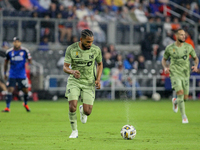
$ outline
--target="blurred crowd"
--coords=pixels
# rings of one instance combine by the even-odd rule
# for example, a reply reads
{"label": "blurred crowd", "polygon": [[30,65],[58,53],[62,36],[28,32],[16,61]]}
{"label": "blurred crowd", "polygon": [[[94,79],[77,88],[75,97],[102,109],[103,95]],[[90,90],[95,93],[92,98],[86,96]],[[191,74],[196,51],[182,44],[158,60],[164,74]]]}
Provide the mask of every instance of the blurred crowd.
{"label": "blurred crowd", "polygon": [[[186,42],[190,44],[195,48],[195,44],[193,34],[194,31],[192,27],[185,26],[180,24],[188,21],[189,19],[197,23],[200,19],[191,13],[192,11],[200,16],[200,9],[199,11],[200,1],[198,0],[173,0],[172,2],[176,3],[183,7],[188,9],[190,13],[177,8],[169,4],[169,0],[0,0],[0,10],[2,10],[4,16],[11,16],[39,18],[44,18],[45,20],[41,21],[41,38],[38,50],[43,51],[49,51],[49,47],[48,43],[55,37],[51,35],[56,24],[48,20],[51,18],[60,19],[58,24],[59,34],[59,42],[66,45],[69,45],[79,40],[78,35],[73,33],[73,20],[77,20],[77,33],[84,29],[91,29],[94,33],[95,40],[94,43],[99,43],[102,50],[104,68],[102,78],[102,85],[105,87],[111,87],[111,79],[117,79],[115,85],[118,87],[131,87],[133,84],[137,90],[137,96],[144,99],[146,98],[144,93],[138,89],[141,85],[147,83],[137,81],[134,84],[131,78],[124,78],[124,72],[143,72],[141,73],[149,72],[153,74],[150,69],[156,69],[155,72],[160,75],[167,77],[170,77],[162,72],[161,60],[163,56],[165,47],[175,41],[174,31],[181,27],[186,30]],[[119,22],[124,26],[120,26],[120,30],[125,31],[130,22],[137,22],[142,24],[146,23],[150,23],[150,31],[144,35],[144,37],[140,43],[141,49],[140,54],[129,53],[125,53],[118,49],[117,51],[114,44],[107,43],[106,36],[106,31],[101,24],[102,22],[106,23],[111,21],[115,21]],[[26,22],[26,27],[36,29],[36,21],[34,20]],[[169,10],[179,13],[181,17],[174,16]],[[133,29],[142,32],[142,26],[136,27]],[[164,80],[161,80],[160,84],[167,87]],[[128,91],[126,96],[131,97],[132,96],[132,92]],[[163,40],[162,35],[163,31],[166,35]],[[63,57],[58,64],[63,64]],[[164,22],[164,27],[160,24]],[[166,7],[169,11],[165,12]]]}
{"label": "blurred crowd", "polygon": [[[41,21],[41,41],[41,45],[45,45],[49,41],[53,41],[54,36],[52,36],[52,28],[55,28],[55,24],[47,20],[50,18],[66,19],[64,20],[60,20],[58,25],[59,31],[59,42],[63,44],[69,44],[73,41],[74,35],[72,28],[72,20],[78,20],[77,29],[79,33],[83,29],[87,28],[91,29],[94,33],[96,38],[95,39],[95,43],[106,43],[106,32],[101,25],[102,22],[117,21],[124,25],[119,29],[126,30],[126,24],[133,22],[146,23],[146,22],[158,24],[162,22],[166,22],[165,27],[167,31],[178,28],[179,22],[187,22],[188,18],[196,22],[199,22],[199,18],[192,14],[191,11],[199,15],[200,13],[199,8],[200,2],[197,0],[174,0],[173,2],[177,3],[183,7],[188,9],[189,13],[180,9],[169,4],[169,0],[0,0],[0,10],[3,10],[3,15],[6,16],[32,17],[35,18],[45,18],[45,21]],[[26,23],[26,27],[31,28],[36,28],[36,21],[33,20]],[[151,32],[159,31],[159,25],[152,25]],[[171,14],[171,10],[177,12],[175,13],[181,14],[179,18]],[[165,8],[169,9],[165,13]],[[25,26],[25,23],[21,24]]]}

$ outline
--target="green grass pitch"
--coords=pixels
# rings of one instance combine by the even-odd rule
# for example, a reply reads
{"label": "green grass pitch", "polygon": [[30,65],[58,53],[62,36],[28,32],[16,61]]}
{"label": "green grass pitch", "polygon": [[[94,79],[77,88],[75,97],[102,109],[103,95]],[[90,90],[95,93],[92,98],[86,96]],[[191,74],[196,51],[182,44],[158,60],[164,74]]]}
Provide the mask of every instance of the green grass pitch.
{"label": "green grass pitch", "polygon": [[[200,101],[190,101],[186,102],[186,112],[189,120],[189,124],[182,124],[180,112],[176,114],[172,110],[171,100],[163,100],[156,102],[152,100],[142,101],[125,101],[121,100],[111,101],[104,101],[96,100],[94,104],[93,111],[86,124],[81,124],[79,117],[79,111],[77,111],[79,136],[77,139],[70,139],[68,138],[71,132],[70,125],[68,119],[68,102],[64,99],[56,101],[47,101],[29,102],[29,106],[31,109],[31,113],[27,113],[23,107],[21,102],[11,102],[11,113],[0,113],[0,150],[200,150]],[[121,127],[127,124],[131,124],[136,128],[137,132],[135,139],[131,140],[123,140],[120,134]],[[5,102],[1,101],[0,106],[3,110],[5,106]]]}

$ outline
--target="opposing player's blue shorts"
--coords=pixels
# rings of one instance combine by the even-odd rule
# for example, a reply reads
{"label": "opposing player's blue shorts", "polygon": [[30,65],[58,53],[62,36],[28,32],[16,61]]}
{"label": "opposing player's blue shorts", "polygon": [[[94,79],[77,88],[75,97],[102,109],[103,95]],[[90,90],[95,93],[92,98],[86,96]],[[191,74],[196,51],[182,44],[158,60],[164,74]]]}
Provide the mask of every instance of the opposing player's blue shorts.
{"label": "opposing player's blue shorts", "polygon": [[23,79],[17,78],[9,78],[6,84],[8,88],[9,87],[15,87],[17,85],[19,89],[28,88],[28,79],[27,78]]}

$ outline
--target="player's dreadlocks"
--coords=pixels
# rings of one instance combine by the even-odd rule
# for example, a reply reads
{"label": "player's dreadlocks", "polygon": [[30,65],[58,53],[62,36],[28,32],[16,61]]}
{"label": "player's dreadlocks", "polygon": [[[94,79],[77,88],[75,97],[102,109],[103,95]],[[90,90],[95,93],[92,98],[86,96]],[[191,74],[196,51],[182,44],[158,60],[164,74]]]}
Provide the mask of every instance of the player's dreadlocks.
{"label": "player's dreadlocks", "polygon": [[85,29],[81,31],[81,36],[82,38],[86,38],[87,36],[92,37],[93,37],[93,32],[92,31],[88,29]]}

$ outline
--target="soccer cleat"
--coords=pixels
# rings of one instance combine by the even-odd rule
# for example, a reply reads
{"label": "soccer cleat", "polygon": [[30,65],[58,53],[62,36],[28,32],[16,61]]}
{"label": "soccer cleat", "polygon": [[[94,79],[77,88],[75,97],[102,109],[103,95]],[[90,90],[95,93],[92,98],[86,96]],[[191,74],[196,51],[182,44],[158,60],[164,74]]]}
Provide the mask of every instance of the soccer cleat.
{"label": "soccer cleat", "polygon": [[3,111],[2,109],[2,112],[10,112],[10,109],[6,107]]}
{"label": "soccer cleat", "polygon": [[83,112],[83,105],[80,105],[79,107],[80,115],[80,119],[83,124],[85,124],[87,121],[87,114],[86,116]]}
{"label": "soccer cleat", "polygon": [[187,118],[183,118],[182,121],[183,124],[189,123],[189,122]]}
{"label": "soccer cleat", "polygon": [[29,112],[30,112],[29,106],[26,104],[26,106],[23,102],[23,105],[28,113]]}
{"label": "soccer cleat", "polygon": [[176,100],[176,98],[172,98],[173,110],[176,114],[178,111],[178,106]]}
{"label": "soccer cleat", "polygon": [[69,138],[78,138],[78,130],[73,130],[75,131],[72,131],[71,136],[70,134]]}

